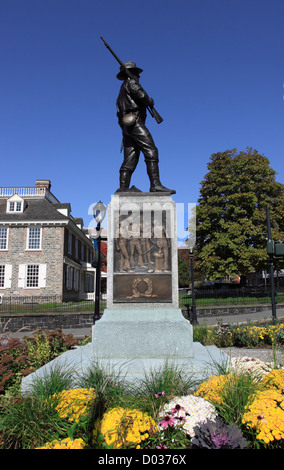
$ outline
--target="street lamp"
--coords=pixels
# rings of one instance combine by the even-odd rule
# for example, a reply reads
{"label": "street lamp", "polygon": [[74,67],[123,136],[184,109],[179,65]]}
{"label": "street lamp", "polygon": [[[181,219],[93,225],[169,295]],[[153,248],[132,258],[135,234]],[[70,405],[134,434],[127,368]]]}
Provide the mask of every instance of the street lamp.
{"label": "street lamp", "polygon": [[101,222],[103,221],[106,214],[106,207],[100,200],[93,208],[93,215],[97,223],[96,232],[97,230],[96,238],[94,238],[95,257],[94,258],[93,265],[96,269],[96,275],[95,298],[95,305],[94,318],[94,322],[100,318],[99,309],[100,298],[101,282],[101,234],[100,236],[101,230]]}
{"label": "street lamp", "polygon": [[195,292],[194,283],[194,279],[193,260],[193,250],[194,249],[190,248],[190,271],[191,275],[192,293],[192,324],[198,324],[196,310]]}

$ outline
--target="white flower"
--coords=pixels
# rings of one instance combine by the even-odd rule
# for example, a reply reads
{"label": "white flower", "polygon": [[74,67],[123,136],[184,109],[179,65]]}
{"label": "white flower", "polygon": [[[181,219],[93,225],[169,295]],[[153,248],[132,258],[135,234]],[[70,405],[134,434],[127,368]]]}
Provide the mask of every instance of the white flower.
{"label": "white flower", "polygon": [[161,411],[160,416],[161,420],[166,414],[171,414],[177,418],[176,423],[178,425],[182,425],[181,429],[192,438],[194,437],[194,433],[193,428],[198,425],[204,422],[208,419],[215,420],[217,416],[216,408],[210,403],[202,397],[197,397],[193,395],[187,395],[189,396],[176,397],[168,403],[164,405],[162,412]]}
{"label": "white flower", "polygon": [[232,358],[230,362],[231,368],[232,368],[236,371],[240,371],[244,372],[247,371],[255,373],[259,375],[263,376],[272,371],[273,368],[271,364],[267,363],[265,363],[262,361],[256,358],[243,356],[244,357],[240,357]]}

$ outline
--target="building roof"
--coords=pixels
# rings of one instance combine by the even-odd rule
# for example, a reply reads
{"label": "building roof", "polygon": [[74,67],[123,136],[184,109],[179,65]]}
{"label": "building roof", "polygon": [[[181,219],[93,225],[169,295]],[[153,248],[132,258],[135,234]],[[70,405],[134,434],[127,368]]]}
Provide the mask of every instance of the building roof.
{"label": "building roof", "polygon": [[[51,182],[43,179],[37,180],[34,187],[0,187],[0,224],[50,223],[54,222],[64,225],[68,224],[70,229],[74,232],[88,240],[88,243],[93,244],[86,235],[83,229],[83,218],[75,218],[70,215],[71,211],[71,207],[70,203],[62,203],[50,192]],[[13,212],[7,211],[7,201],[23,201],[22,210]]]}
{"label": "building roof", "polygon": [[7,213],[6,211],[7,203],[7,199],[0,199],[0,222],[6,222],[11,223],[16,222],[35,221],[64,221],[68,220],[68,217],[59,212],[56,207],[56,204],[53,204],[45,198],[40,198],[36,199],[29,198],[27,201],[25,198],[25,207],[23,212],[19,212]]}

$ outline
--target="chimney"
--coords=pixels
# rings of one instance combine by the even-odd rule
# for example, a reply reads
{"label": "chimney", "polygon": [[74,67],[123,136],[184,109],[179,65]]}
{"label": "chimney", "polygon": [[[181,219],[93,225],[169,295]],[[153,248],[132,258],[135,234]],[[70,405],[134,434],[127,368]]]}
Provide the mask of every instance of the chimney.
{"label": "chimney", "polygon": [[48,190],[49,191],[50,191],[51,185],[51,184],[50,180],[39,179],[37,180],[36,180],[35,184],[36,188],[44,188]]}

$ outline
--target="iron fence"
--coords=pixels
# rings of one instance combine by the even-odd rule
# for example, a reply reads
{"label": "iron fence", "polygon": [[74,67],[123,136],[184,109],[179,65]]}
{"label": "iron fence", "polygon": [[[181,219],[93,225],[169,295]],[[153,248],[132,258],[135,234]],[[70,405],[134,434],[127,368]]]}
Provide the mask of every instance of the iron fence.
{"label": "iron fence", "polygon": [[8,313],[12,314],[31,313],[46,313],[50,312],[53,313],[60,312],[58,313],[83,312],[92,312],[94,309],[94,300],[76,301],[62,301],[60,296],[30,296],[26,297],[22,296],[2,296],[0,300],[0,313],[4,314]]}
{"label": "iron fence", "polygon": [[[271,304],[271,294],[270,290],[264,289],[251,288],[251,289],[244,288],[242,289],[227,289],[222,291],[221,289],[211,290],[195,290],[195,302],[197,307],[221,306],[236,305]],[[180,293],[179,298],[180,307],[191,307],[193,298],[191,290],[186,293]],[[275,303],[284,303],[284,296],[283,287],[275,292]]]}
{"label": "iron fence", "polygon": [[[92,312],[94,309],[94,300],[74,300],[62,301],[61,296],[16,296],[0,296],[0,313],[4,314],[8,313],[12,314],[31,313],[49,313]],[[195,290],[195,301],[197,307],[201,307],[237,305],[271,304],[271,295],[270,291],[253,289],[249,290],[245,289],[237,289],[222,291],[217,289],[209,291]],[[179,304],[180,308],[192,307],[192,292],[185,288],[185,292],[180,292],[179,297]],[[284,303],[284,287],[276,291],[275,300],[276,303]],[[100,303],[100,309],[103,311],[107,303],[102,299]]]}

